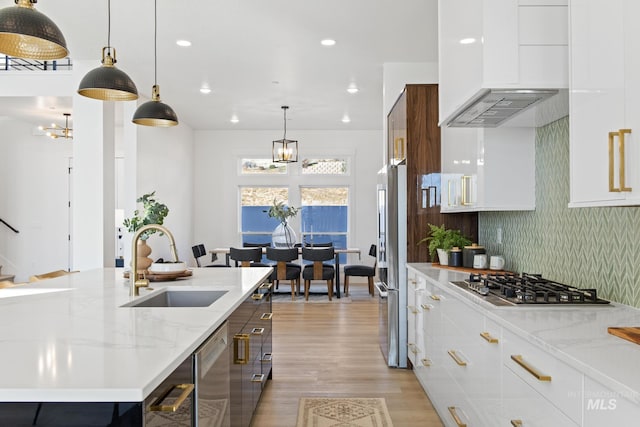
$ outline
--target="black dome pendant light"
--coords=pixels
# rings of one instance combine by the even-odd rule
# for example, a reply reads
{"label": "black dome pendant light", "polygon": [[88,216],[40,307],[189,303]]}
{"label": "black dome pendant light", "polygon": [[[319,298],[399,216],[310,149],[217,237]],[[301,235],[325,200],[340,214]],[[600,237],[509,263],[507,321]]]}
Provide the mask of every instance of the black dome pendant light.
{"label": "black dome pendant light", "polygon": [[157,0],[155,0],[154,5],[154,84],[152,88],[152,100],[141,104],[136,110],[132,119],[133,123],[140,125],[160,127],[168,127],[178,125],[178,120],[177,115],[171,107],[160,100],[159,86],[157,84]]}
{"label": "black dome pendant light", "polygon": [[[92,70],[85,75],[81,81],[78,90],[78,94],[91,98],[106,101],[123,101],[136,100],[139,96],[134,82],[130,79],[128,75],[115,67],[116,59],[116,49],[111,47],[110,42],[111,13],[110,0],[108,0],[108,42],[106,47],[103,47],[102,54],[102,66]],[[113,50],[113,56],[110,55]]]}
{"label": "black dome pendant light", "polygon": [[0,9],[0,52],[10,56],[29,59],[44,60],[51,60],[64,58],[69,54],[63,34],[54,22],[45,15],[35,9],[34,4],[38,0],[15,0],[16,6]]}

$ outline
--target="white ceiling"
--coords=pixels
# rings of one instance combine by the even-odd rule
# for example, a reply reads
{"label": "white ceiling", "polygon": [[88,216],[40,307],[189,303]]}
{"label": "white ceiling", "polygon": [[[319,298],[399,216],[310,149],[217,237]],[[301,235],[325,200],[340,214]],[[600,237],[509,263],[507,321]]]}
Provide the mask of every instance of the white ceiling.
{"label": "white ceiling", "polygon": [[[195,129],[282,129],[282,105],[289,105],[287,129],[382,129],[382,63],[437,62],[437,0],[203,0],[198,2],[179,0],[158,0],[158,79],[162,100],[175,110],[180,120]],[[136,84],[140,94],[150,98],[154,77],[153,0],[111,0],[111,46],[117,50],[117,67],[128,74]],[[99,67],[102,47],[107,45],[107,0],[40,0],[35,7],[55,21],[65,35],[72,60],[91,59]],[[68,99],[28,99],[0,97],[0,115],[37,121],[58,114],[63,124],[62,112],[71,109],[71,93]],[[183,48],[176,45],[177,38],[192,41],[192,47]],[[332,47],[321,46],[320,39],[333,38],[337,43]],[[352,82],[361,90],[355,96],[345,91]],[[198,92],[201,85],[208,85],[213,91],[206,96]],[[14,0],[0,0],[0,7],[11,7]],[[347,124],[340,121],[347,114],[352,121]],[[234,114],[240,121],[234,124],[229,121]]]}

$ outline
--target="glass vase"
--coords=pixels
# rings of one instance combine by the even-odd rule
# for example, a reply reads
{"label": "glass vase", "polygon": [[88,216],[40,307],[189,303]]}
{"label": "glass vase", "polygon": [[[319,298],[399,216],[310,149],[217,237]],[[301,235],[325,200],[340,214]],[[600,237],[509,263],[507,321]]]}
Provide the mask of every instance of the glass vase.
{"label": "glass vase", "polygon": [[296,244],[297,238],[295,231],[285,222],[278,225],[274,230],[272,234],[272,246],[278,248],[292,248]]}

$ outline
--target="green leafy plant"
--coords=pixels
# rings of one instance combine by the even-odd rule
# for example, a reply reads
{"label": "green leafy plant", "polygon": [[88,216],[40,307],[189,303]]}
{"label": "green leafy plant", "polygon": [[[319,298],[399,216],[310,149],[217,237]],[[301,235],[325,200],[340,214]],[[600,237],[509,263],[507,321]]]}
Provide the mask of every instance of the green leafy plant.
{"label": "green leafy plant", "polygon": [[[155,194],[155,190],[153,192],[145,194],[137,199],[137,203],[143,203],[143,208],[141,213],[138,209],[135,209],[133,218],[128,218],[123,221],[123,225],[127,228],[128,231],[133,233],[137,231],[142,227],[149,224],[157,224],[162,225],[165,217],[169,214],[169,209],[166,205],[158,201],[154,198]],[[145,241],[151,235],[158,231],[153,229],[145,232],[139,237]]]}
{"label": "green leafy plant", "polygon": [[291,217],[295,217],[299,209],[292,206],[286,206],[283,201],[278,202],[275,198],[272,205],[267,212],[269,217],[276,218],[282,223],[286,225],[287,223],[287,219]]}
{"label": "green leafy plant", "polygon": [[432,224],[428,224],[429,228],[428,236],[420,240],[417,244],[421,244],[427,242],[429,243],[429,251],[431,260],[436,260],[437,253],[437,249],[442,249],[448,252],[454,247],[463,247],[471,244],[471,240],[466,237],[458,230],[450,229],[446,229],[444,225],[438,226]]}

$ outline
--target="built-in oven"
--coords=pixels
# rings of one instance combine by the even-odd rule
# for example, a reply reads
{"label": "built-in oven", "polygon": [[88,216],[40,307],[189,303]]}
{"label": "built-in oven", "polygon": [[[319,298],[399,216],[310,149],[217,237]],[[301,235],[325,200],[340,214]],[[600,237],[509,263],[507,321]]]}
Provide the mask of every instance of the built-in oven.
{"label": "built-in oven", "polygon": [[228,349],[228,323],[226,322],[216,330],[216,331],[194,354],[195,403],[194,407],[196,426],[201,427],[230,427],[230,357]]}

